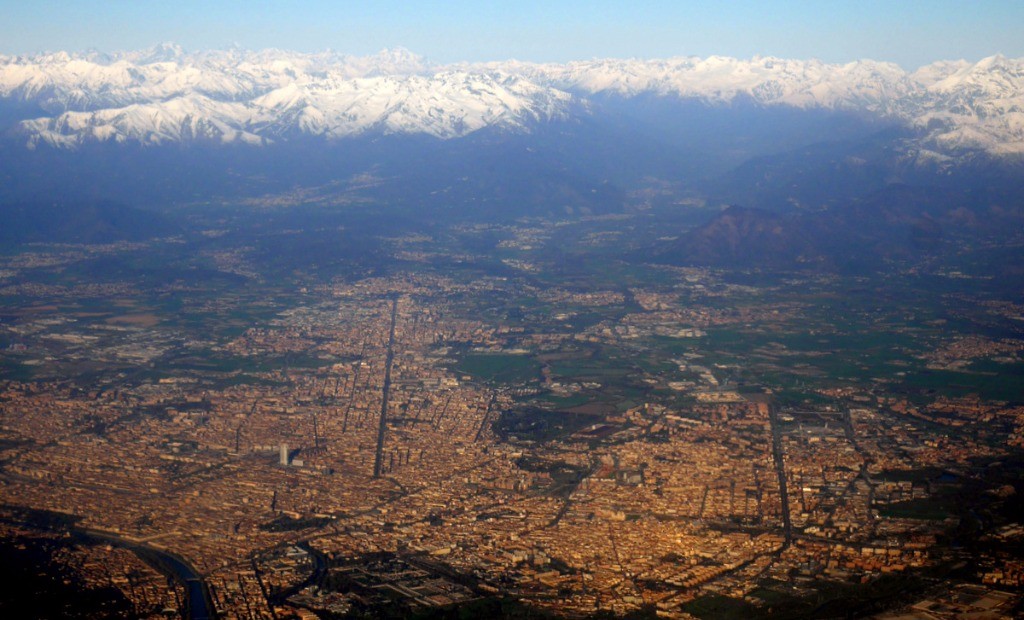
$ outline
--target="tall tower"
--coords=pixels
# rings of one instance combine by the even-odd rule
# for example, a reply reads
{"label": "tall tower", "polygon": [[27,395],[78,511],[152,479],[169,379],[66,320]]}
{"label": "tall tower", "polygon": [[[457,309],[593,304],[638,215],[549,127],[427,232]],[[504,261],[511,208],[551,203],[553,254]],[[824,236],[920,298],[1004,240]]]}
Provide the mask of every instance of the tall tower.
{"label": "tall tower", "polygon": [[280,447],[280,464],[283,466],[288,466],[290,461],[289,456],[289,452],[288,447],[286,443],[282,443]]}

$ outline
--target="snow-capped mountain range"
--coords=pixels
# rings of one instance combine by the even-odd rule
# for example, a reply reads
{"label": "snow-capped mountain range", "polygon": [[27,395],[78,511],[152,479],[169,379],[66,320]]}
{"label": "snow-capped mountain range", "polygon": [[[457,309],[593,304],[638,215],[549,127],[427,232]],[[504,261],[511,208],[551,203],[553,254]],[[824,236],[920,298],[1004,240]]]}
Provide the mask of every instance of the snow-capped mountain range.
{"label": "snow-capped mountain range", "polygon": [[328,52],[309,54],[272,50],[254,51],[232,50],[187,53],[173,44],[146,50],[114,54],[62,52],[27,56],[0,56],[0,113],[9,125],[2,129],[31,147],[45,144],[69,149],[90,142],[135,142],[145,144],[204,141],[261,145],[306,135],[337,139],[369,133],[428,135],[443,139],[457,138],[485,128],[524,133],[545,122],[571,120],[592,113],[594,98],[651,96],[694,99],[715,107],[743,99],[762,105],[852,111],[892,119],[920,130],[919,148],[945,153],[968,149],[999,155],[1024,154],[1024,60],[993,56],[976,63],[940,61],[909,73],[894,64],[867,60],[843,64],[761,57],[748,60],[720,57],[653,60],[592,60],[553,65],[512,61],[444,66],[432,64],[406,50],[388,50],[366,58]]}

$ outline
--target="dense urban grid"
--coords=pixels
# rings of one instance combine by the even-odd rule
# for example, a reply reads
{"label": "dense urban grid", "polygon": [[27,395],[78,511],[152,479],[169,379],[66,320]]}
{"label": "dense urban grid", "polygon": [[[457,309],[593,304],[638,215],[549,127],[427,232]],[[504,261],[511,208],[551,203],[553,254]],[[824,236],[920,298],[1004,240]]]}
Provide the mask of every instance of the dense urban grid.
{"label": "dense urban grid", "polygon": [[[933,619],[967,612],[1012,617],[1024,579],[1021,454],[1024,443],[1022,306],[989,295],[964,273],[910,269],[869,278],[815,272],[766,274],[608,259],[608,249],[648,233],[639,214],[475,225],[386,237],[378,264],[359,273],[267,266],[252,247],[211,226],[196,237],[101,245],[41,245],[0,257],[0,495],[3,538],[26,553],[42,550],[81,591],[107,590],[111,615],[246,618],[402,616],[460,607],[489,616],[527,612],[580,618],[605,612],[674,618],[835,616],[850,613]],[[177,272],[155,278],[150,256],[171,256]]]}

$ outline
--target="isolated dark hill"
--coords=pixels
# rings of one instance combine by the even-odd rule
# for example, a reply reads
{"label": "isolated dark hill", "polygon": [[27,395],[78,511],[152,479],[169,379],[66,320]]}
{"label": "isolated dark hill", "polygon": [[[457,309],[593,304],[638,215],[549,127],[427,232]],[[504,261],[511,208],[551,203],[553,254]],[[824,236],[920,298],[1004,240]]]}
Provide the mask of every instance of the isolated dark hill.
{"label": "isolated dark hill", "polygon": [[932,188],[913,188],[899,183],[838,207],[816,212],[799,211],[781,214],[761,209],[731,206],[665,247],[654,250],[654,260],[676,264],[751,267],[811,268],[854,273],[878,270],[889,262],[912,260],[951,252],[947,230],[966,219],[974,222],[976,231],[959,224],[956,236],[963,241],[978,240],[983,233],[974,211],[965,207],[971,198]]}
{"label": "isolated dark hill", "polygon": [[889,127],[865,136],[852,136],[845,140],[836,140],[828,133],[822,133],[822,141],[795,149],[750,158],[709,185],[708,192],[723,201],[776,211],[786,211],[794,208],[815,210],[841,206],[866,194],[880,190],[895,182],[902,182],[908,166],[898,149],[899,142],[905,135],[905,131],[897,127]]}
{"label": "isolated dark hill", "polygon": [[114,202],[105,201],[92,203],[19,203],[0,205],[0,242],[6,245],[35,242],[74,243],[109,243],[119,241],[138,241],[155,237],[175,234],[180,231],[176,224],[163,215]]}
{"label": "isolated dark hill", "polygon": [[798,235],[800,223],[791,218],[763,210],[738,206],[730,206],[706,223],[685,234],[657,255],[658,259],[672,264],[730,266],[777,267],[793,265],[802,260],[816,260],[817,250],[812,242]]}

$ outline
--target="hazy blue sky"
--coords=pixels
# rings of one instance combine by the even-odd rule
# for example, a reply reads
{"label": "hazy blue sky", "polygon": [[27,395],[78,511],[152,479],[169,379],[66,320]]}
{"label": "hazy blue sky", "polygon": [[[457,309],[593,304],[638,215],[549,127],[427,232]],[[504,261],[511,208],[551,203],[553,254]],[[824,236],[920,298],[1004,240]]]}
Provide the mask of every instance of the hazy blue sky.
{"label": "hazy blue sky", "polygon": [[139,49],[170,40],[190,49],[219,48],[234,44],[253,49],[272,47],[305,51],[330,49],[357,54],[372,53],[386,47],[402,46],[438,62],[517,59],[540,61],[560,61],[598,57],[660,57],[690,55],[813,57],[832,62],[869,58],[893,61],[910,68],[938,59],[978,59],[998,52],[1012,57],[1024,56],[1024,0],[754,1],[538,1],[496,2],[487,0],[430,2],[379,0],[371,2],[328,1],[208,0],[0,0],[0,53],[14,54],[53,50],[102,50]]}

